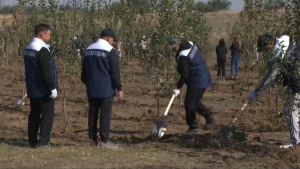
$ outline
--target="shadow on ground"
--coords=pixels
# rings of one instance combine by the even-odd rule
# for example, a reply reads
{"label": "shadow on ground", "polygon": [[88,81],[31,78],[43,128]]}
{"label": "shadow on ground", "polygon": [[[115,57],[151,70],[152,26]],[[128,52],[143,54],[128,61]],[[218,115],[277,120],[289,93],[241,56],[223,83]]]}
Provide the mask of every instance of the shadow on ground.
{"label": "shadow on ground", "polygon": [[9,145],[21,147],[26,147],[28,146],[28,142],[27,139],[21,138],[9,138],[9,139],[2,137],[0,137],[0,144],[3,143]]}

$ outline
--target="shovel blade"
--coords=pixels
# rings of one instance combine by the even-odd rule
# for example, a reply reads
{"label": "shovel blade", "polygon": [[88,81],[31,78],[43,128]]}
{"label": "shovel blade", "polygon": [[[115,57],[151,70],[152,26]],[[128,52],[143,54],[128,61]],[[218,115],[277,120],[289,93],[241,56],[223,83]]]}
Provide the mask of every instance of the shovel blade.
{"label": "shovel blade", "polygon": [[22,101],[24,100],[18,99],[14,101],[13,105],[18,106],[22,106],[26,104]]}
{"label": "shovel blade", "polygon": [[230,142],[231,141],[233,136],[235,133],[235,127],[223,126],[222,126],[220,131],[219,136],[220,145],[222,148],[227,147],[229,146]]}
{"label": "shovel blade", "polygon": [[162,122],[161,121],[157,122],[156,124],[154,124],[151,126],[150,135],[155,137],[162,138],[166,131],[167,125],[166,125]]}

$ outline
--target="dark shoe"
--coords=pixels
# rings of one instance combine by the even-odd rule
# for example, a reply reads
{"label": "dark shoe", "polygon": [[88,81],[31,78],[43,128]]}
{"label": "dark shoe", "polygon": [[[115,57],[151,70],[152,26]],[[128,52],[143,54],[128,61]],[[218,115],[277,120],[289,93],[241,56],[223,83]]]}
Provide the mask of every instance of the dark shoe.
{"label": "dark shoe", "polygon": [[190,127],[186,133],[187,134],[193,135],[194,134],[199,134],[200,133],[198,129],[199,128],[190,129]]}
{"label": "dark shoe", "polygon": [[29,148],[36,148],[37,144],[38,143],[33,143],[29,142],[28,145]]}
{"label": "dark shoe", "polygon": [[50,144],[50,141],[39,141],[37,145],[38,148],[54,148],[54,146]]}
{"label": "dark shoe", "polygon": [[118,148],[118,145],[113,143],[109,141],[105,142],[107,143],[101,142],[100,145],[102,148],[114,149]]}
{"label": "dark shoe", "polygon": [[101,143],[100,139],[99,141],[97,140],[91,140],[91,145],[97,147],[99,147]]}
{"label": "dark shoe", "polygon": [[39,144],[38,143],[37,148],[43,148],[47,149],[50,148],[54,148],[54,146],[49,143],[47,144]]}

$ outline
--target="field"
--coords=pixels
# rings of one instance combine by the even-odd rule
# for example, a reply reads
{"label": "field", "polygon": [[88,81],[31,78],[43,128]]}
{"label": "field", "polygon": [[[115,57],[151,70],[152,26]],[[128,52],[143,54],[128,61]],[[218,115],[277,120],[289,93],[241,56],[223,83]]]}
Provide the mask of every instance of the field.
{"label": "field", "polygon": [[[124,68],[129,72],[124,88],[125,98],[122,102],[116,100],[114,105],[111,129],[111,140],[119,144],[120,148],[116,150],[104,150],[91,147],[88,139],[87,126],[87,113],[88,105],[84,85],[80,82],[80,77],[75,77],[77,82],[68,86],[67,93],[70,97],[67,101],[67,130],[64,134],[64,115],[62,111],[63,104],[62,97],[57,98],[56,109],[51,141],[56,147],[52,149],[33,149],[27,148],[27,124],[29,109],[29,100],[25,98],[26,106],[18,107],[12,105],[15,99],[22,97],[22,83],[20,75],[21,61],[22,57],[10,59],[8,69],[4,75],[2,92],[0,96],[0,168],[140,168],[298,168],[300,153],[299,149],[280,150],[278,145],[284,143],[289,137],[284,117],[280,117],[277,124],[277,115],[275,107],[275,97],[271,97],[271,103],[268,94],[258,99],[257,103],[248,107],[236,123],[237,132],[230,147],[225,149],[220,149],[217,137],[221,125],[228,125],[246,100],[249,92],[247,85],[246,70],[242,61],[241,63],[239,79],[237,81],[227,80],[221,81],[216,79],[216,57],[214,53],[206,57],[214,83],[205,94],[203,102],[215,113],[216,130],[212,132],[206,132],[202,130],[200,135],[192,136],[184,135],[187,129],[185,121],[185,113],[179,99],[176,99],[165,122],[168,124],[167,133],[160,142],[150,142],[149,133],[150,127],[156,119],[157,113],[156,96],[148,79],[144,77],[143,72],[140,66],[136,69],[136,81],[133,80],[132,62]],[[238,13],[231,12],[207,13],[208,23],[215,28],[209,40],[213,47],[220,37],[225,37],[229,44],[229,33],[236,19],[238,19]],[[160,112],[162,113],[166,107],[171,96],[171,92],[160,100]],[[198,115],[201,129],[204,124],[204,119]],[[230,59],[228,55],[227,76],[230,72]],[[254,78],[249,80],[257,83],[259,74],[255,74]],[[275,89],[271,88],[274,94]]]}

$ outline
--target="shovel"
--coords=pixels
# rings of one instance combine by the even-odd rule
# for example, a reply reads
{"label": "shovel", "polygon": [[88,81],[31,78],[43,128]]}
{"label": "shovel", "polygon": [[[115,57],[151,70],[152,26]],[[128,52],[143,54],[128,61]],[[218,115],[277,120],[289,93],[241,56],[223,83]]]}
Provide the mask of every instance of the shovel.
{"label": "shovel", "polygon": [[248,103],[246,102],[240,110],[234,119],[229,126],[222,126],[221,130],[220,131],[220,143],[221,147],[227,147],[229,144],[235,132],[235,127],[233,127],[233,125],[241,114],[242,114]]}
{"label": "shovel", "polygon": [[21,106],[25,105],[25,104],[23,100],[27,97],[27,92],[24,97],[21,99],[16,99],[13,104],[13,105],[17,106]]}
{"label": "shovel", "polygon": [[174,99],[175,99],[175,95],[173,93],[173,95],[162,118],[157,121],[156,123],[151,126],[150,135],[153,137],[162,138],[166,131],[167,125],[163,123],[164,119],[165,119],[172,104]]}

